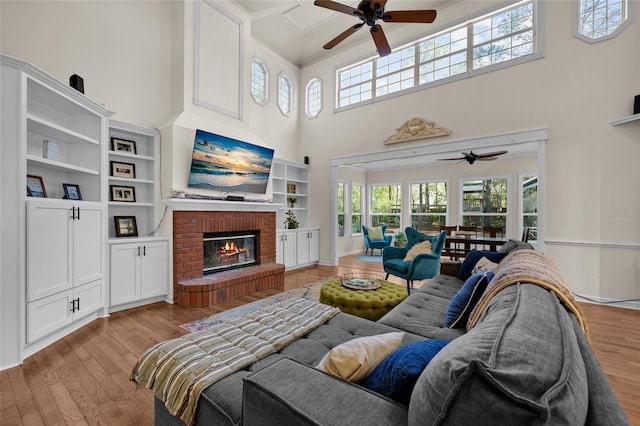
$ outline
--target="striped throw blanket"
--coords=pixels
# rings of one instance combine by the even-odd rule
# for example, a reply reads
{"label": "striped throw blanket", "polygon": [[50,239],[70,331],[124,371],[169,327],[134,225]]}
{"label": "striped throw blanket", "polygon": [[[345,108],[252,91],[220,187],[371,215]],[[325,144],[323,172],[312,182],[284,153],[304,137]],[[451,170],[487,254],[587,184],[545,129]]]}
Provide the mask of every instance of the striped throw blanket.
{"label": "striped throw blanket", "polygon": [[316,328],[338,313],[339,309],[300,298],[291,298],[219,324],[215,324],[210,329],[196,332],[154,345],[145,352],[134,367],[130,377],[136,384],[144,386],[154,391],[156,397],[164,402],[165,406],[172,415],[180,417],[187,425],[191,425],[195,417],[197,402],[202,391],[215,382],[277,351]]}
{"label": "striped throw blanket", "polygon": [[498,292],[510,285],[519,282],[532,283],[554,292],[566,309],[574,314],[588,339],[590,339],[590,333],[582,310],[575,300],[572,294],[552,260],[540,252],[535,250],[522,249],[514,251],[501,261],[492,280],[489,284],[478,303],[472,311],[467,324],[467,331],[475,326],[491,300]]}

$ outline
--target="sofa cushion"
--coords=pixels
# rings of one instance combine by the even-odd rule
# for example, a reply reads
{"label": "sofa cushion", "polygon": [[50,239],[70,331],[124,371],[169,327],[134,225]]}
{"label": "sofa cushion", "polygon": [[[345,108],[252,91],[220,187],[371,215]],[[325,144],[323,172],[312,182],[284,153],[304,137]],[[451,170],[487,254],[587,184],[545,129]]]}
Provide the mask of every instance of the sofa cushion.
{"label": "sofa cushion", "polygon": [[408,405],[413,388],[419,376],[430,361],[450,341],[435,339],[425,340],[402,346],[382,361],[368,377],[360,384],[373,391],[377,392],[403,404]]}
{"label": "sofa cushion", "polygon": [[325,355],[318,364],[317,368],[339,378],[353,382],[358,382],[365,378],[390,354],[401,346],[404,335],[402,332],[394,332],[380,335],[363,337],[354,339],[341,344],[334,348]]}
{"label": "sofa cushion", "polygon": [[468,253],[463,262],[460,268],[458,278],[465,281],[471,276],[474,268],[478,261],[484,257],[490,261],[495,263],[499,263],[505,256],[506,258],[506,253],[495,252],[489,251],[485,251],[477,250],[473,249]]}
{"label": "sofa cushion", "polygon": [[467,322],[470,314],[484,292],[488,284],[494,276],[493,272],[480,272],[476,273],[469,278],[455,296],[450,301],[445,317],[445,326],[452,328],[466,328]]}
{"label": "sofa cushion", "polygon": [[403,260],[406,262],[411,262],[417,255],[422,254],[428,254],[432,253],[432,246],[431,241],[424,241],[414,245],[407,253]]}
{"label": "sofa cushion", "polygon": [[426,367],[414,387],[409,408],[409,425],[476,424],[543,424],[566,425],[585,424],[588,407],[588,389],[584,364],[570,317],[553,292],[530,283],[518,283],[505,288],[492,299],[480,321],[473,329],[444,347]]}
{"label": "sofa cushion", "polygon": [[487,257],[482,257],[476,264],[472,270],[472,274],[489,271],[493,272],[497,271],[498,263],[493,262],[486,258]]}
{"label": "sofa cushion", "polygon": [[507,254],[511,253],[513,251],[521,249],[535,249],[532,245],[527,242],[517,240],[509,239],[499,250],[499,252]]}
{"label": "sofa cushion", "polygon": [[368,234],[370,239],[373,240],[384,240],[383,232],[381,227],[369,227],[368,230]]}

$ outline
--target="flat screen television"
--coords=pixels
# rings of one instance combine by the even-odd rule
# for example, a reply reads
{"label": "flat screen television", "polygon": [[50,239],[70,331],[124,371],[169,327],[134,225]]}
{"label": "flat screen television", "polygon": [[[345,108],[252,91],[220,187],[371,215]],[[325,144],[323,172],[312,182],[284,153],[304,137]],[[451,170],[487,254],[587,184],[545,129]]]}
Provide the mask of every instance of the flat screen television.
{"label": "flat screen television", "polygon": [[273,149],[263,147],[231,138],[211,133],[197,129],[195,137],[188,186],[194,188],[204,188],[226,192],[243,192],[265,194],[266,192],[274,153]]}

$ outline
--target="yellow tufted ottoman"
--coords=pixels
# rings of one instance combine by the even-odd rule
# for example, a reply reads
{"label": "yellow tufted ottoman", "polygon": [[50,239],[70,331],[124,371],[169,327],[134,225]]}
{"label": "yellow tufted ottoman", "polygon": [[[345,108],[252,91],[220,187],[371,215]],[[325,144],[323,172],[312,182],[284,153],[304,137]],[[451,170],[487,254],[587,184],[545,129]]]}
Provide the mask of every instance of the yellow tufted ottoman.
{"label": "yellow tufted ottoman", "polygon": [[383,280],[382,287],[374,290],[357,290],[349,289],[343,286],[340,279],[326,281],[321,287],[320,298],[321,303],[336,307],[344,312],[374,321],[380,318],[407,297],[407,290],[403,286]]}

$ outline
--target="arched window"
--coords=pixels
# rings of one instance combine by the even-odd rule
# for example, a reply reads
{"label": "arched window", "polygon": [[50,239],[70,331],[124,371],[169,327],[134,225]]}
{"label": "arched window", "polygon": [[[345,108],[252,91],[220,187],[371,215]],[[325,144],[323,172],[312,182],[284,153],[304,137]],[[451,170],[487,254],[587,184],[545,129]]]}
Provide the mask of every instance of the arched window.
{"label": "arched window", "polygon": [[290,115],[293,109],[293,86],[291,81],[289,77],[285,74],[281,72],[278,76],[278,96],[277,100],[278,106],[283,115],[288,116]]}
{"label": "arched window", "polygon": [[268,84],[269,76],[268,69],[264,63],[258,58],[254,58],[251,63],[251,88],[250,93],[255,102],[260,105],[264,105],[268,100]]}
{"label": "arched window", "polygon": [[634,7],[634,1],[626,0],[577,0],[574,2],[576,10],[574,13],[574,36],[586,42],[593,43],[609,39],[618,35],[628,23],[633,19]]}
{"label": "arched window", "polygon": [[312,77],[307,84],[305,89],[306,93],[305,111],[306,115],[310,118],[314,118],[318,116],[322,108],[322,80],[318,77]]}

